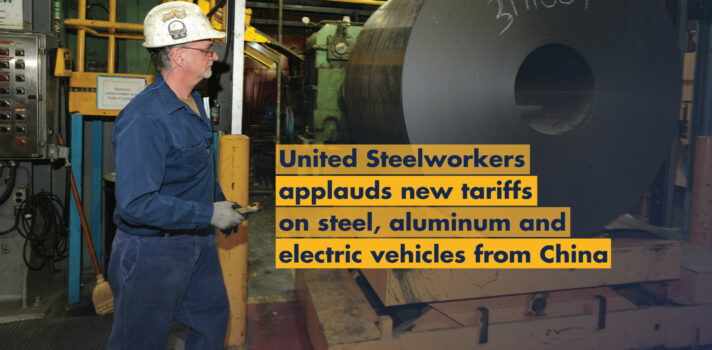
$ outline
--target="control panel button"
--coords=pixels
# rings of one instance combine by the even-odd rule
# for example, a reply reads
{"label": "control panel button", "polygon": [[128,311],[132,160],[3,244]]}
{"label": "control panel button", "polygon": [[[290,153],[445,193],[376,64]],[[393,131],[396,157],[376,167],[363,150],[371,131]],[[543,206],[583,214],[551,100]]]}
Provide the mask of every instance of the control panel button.
{"label": "control panel button", "polygon": [[10,133],[11,129],[9,125],[0,125],[0,133]]}
{"label": "control panel button", "polygon": [[24,146],[28,143],[27,142],[25,138],[16,138],[15,140],[15,144],[18,146]]}
{"label": "control panel button", "polygon": [[15,119],[18,121],[22,121],[26,119],[26,117],[24,113],[16,113],[15,115]]}
{"label": "control panel button", "polygon": [[11,117],[10,114],[4,113],[0,113],[0,120],[10,120]]}
{"label": "control panel button", "polygon": [[25,54],[25,53],[24,49],[16,49],[15,52],[15,56],[24,56]]}
{"label": "control panel button", "polygon": [[25,65],[24,61],[19,60],[15,62],[15,69],[25,69]]}
{"label": "control panel button", "polygon": [[10,80],[10,76],[7,74],[0,74],[0,81],[8,81]]}
{"label": "control panel button", "polygon": [[10,52],[9,48],[5,47],[1,47],[3,48],[0,48],[0,56],[9,56],[9,52]]}
{"label": "control panel button", "polygon": [[10,67],[10,62],[8,61],[0,61],[0,69],[9,69]]}
{"label": "control panel button", "polygon": [[10,101],[8,100],[0,100],[0,107],[10,107]]}
{"label": "control panel button", "polygon": [[16,95],[24,95],[25,93],[25,89],[21,87],[17,87],[19,88],[16,88]]}
{"label": "control panel button", "polygon": [[11,91],[7,88],[0,88],[0,94],[9,94],[10,92]]}
{"label": "control panel button", "polygon": [[16,79],[14,79],[18,82],[24,82],[25,80],[25,78],[24,74],[16,74]]}
{"label": "control panel button", "polygon": [[15,129],[15,133],[18,134],[25,134],[26,132],[26,126],[22,125],[24,126],[16,126]]}

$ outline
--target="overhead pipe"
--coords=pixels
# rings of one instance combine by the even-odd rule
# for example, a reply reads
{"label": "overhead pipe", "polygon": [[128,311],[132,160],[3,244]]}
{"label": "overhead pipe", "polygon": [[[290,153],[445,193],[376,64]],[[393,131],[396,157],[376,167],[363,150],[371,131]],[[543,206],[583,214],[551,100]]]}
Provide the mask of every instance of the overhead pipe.
{"label": "overhead pipe", "polygon": [[[79,25],[96,28],[113,28],[119,30],[123,30],[143,32],[143,24],[117,22],[113,23],[109,21],[94,20],[90,20],[79,18],[76,19],[65,19],[65,24],[68,25],[75,26]],[[85,1],[87,0],[80,0]]]}
{"label": "overhead pipe", "polygon": [[375,5],[379,6],[386,3],[386,1],[368,0],[326,0],[328,1],[335,2],[352,3],[356,4]]}
{"label": "overhead pipe", "polygon": [[142,35],[136,34],[119,34],[121,33],[114,34],[104,33],[96,31],[88,27],[83,26],[79,25],[74,25],[74,27],[78,29],[80,28],[84,30],[88,33],[94,36],[99,37],[108,38],[113,35],[116,39],[126,39],[143,40],[146,38]]}

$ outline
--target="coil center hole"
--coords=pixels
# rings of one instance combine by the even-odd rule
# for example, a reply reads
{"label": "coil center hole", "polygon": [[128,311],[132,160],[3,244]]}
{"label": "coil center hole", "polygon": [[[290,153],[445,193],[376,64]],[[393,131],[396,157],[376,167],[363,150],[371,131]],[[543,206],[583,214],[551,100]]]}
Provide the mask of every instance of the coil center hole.
{"label": "coil center hole", "polygon": [[592,72],[584,57],[572,48],[562,44],[547,44],[536,49],[529,54],[523,62],[518,71],[515,82],[515,99],[522,118],[528,125],[538,132],[549,135],[559,135],[574,129],[583,124],[593,109],[593,100],[595,92]]}

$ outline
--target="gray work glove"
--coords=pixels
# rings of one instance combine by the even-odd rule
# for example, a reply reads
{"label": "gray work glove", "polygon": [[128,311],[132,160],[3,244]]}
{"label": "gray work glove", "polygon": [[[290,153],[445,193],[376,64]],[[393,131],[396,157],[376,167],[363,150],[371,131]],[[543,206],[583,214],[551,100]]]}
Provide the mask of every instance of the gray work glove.
{"label": "gray work glove", "polygon": [[226,201],[222,201],[213,203],[214,209],[213,214],[210,221],[210,224],[222,230],[226,230],[234,227],[238,225],[244,221],[244,217],[238,213],[233,209],[234,202]]}

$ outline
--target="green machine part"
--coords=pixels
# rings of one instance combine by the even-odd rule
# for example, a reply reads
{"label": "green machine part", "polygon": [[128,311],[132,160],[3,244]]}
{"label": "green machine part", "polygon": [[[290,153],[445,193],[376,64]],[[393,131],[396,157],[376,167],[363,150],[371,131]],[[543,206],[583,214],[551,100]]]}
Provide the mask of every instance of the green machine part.
{"label": "green machine part", "polygon": [[305,79],[307,103],[308,123],[312,131],[314,143],[345,143],[350,141],[343,100],[343,91],[342,87],[345,75],[345,68],[348,61],[350,52],[362,28],[345,21],[327,21],[320,30],[309,37],[306,44],[306,60]]}

